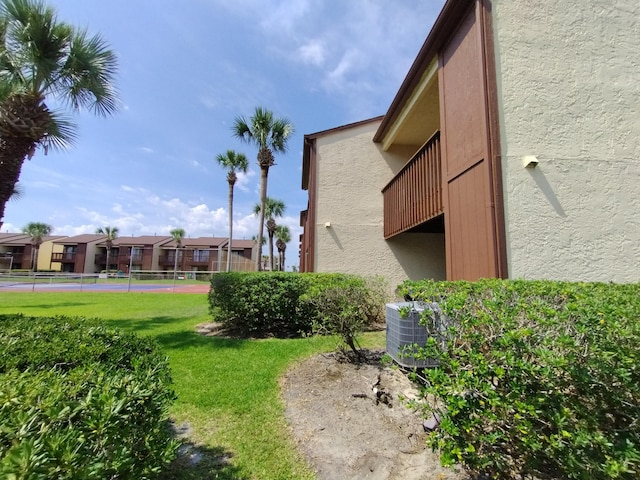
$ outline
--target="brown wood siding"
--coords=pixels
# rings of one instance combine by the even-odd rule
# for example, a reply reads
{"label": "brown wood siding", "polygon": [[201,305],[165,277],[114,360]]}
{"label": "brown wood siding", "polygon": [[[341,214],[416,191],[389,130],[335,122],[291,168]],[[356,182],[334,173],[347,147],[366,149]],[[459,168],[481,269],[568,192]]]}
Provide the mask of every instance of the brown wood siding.
{"label": "brown wood siding", "polygon": [[304,218],[303,232],[300,253],[300,267],[299,269],[301,273],[315,271],[315,255],[316,219],[317,197],[317,165],[316,140],[313,138],[305,138],[306,143],[305,148],[309,148],[308,195],[308,204],[306,214]]}
{"label": "brown wood siding", "polygon": [[496,75],[491,0],[479,0],[480,9],[479,13],[483,28],[481,28],[484,64],[484,77],[486,88],[486,95],[485,99],[488,116],[487,121],[489,157],[491,174],[491,193],[493,204],[493,221],[495,228],[497,265],[498,277],[503,278],[508,278],[508,270],[506,248],[506,237],[503,193],[499,120],[497,76]]}
{"label": "brown wood siding", "polygon": [[153,266],[153,245],[144,245],[142,253],[142,262],[141,270],[151,270]]}
{"label": "brown wood siding", "polygon": [[[32,263],[33,257],[33,245],[29,244],[25,244],[22,256],[21,263],[13,266],[13,268],[26,269],[33,269]],[[17,263],[19,262],[14,262]]]}
{"label": "brown wood siding", "polygon": [[410,229],[442,214],[444,210],[442,195],[441,155],[440,138],[440,132],[436,132],[383,189],[384,219],[384,238],[387,239]]}
{"label": "brown wood siding", "polygon": [[451,280],[463,279],[474,280],[479,278],[500,276],[497,251],[496,220],[494,213],[490,141],[488,127],[488,115],[482,23],[482,5],[478,2],[465,15],[457,30],[443,49],[439,58],[440,66],[439,70],[444,186],[447,278]]}
{"label": "brown wood siding", "polygon": [[446,234],[451,242],[450,247],[455,254],[448,277],[452,279],[465,279],[472,280],[489,276],[493,276],[493,259],[489,253],[492,249],[491,225],[487,218],[488,178],[485,166],[482,161],[448,184],[448,192],[449,208],[451,212],[458,212],[448,216],[448,221],[446,225]]}
{"label": "brown wood siding", "polygon": [[81,243],[77,245],[76,254],[73,273],[84,273],[85,262],[87,253],[87,243]]}

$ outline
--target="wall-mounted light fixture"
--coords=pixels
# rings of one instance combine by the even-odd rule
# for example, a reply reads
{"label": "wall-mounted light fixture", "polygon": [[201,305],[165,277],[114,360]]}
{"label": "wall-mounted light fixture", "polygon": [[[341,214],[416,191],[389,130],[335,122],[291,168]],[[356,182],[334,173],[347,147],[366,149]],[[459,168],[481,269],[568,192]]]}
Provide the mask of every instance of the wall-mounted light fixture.
{"label": "wall-mounted light fixture", "polygon": [[528,168],[536,168],[539,162],[536,156],[532,155],[527,155],[529,156],[524,156],[522,159],[522,163],[523,167]]}
{"label": "wall-mounted light fixture", "polygon": [[326,222],[325,225],[326,228],[330,228],[331,226],[331,222]]}

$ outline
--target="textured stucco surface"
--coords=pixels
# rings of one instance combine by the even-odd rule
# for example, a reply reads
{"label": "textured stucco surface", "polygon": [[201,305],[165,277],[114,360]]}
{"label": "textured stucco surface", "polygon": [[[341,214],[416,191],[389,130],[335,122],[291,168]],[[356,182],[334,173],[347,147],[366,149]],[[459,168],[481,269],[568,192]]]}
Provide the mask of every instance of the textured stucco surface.
{"label": "textured stucco surface", "polygon": [[352,273],[368,276],[383,276],[392,289],[406,279],[434,278],[443,280],[445,273],[444,237],[437,234],[405,234],[392,241],[386,242],[383,237],[383,199],[381,190],[408,159],[401,155],[383,152],[372,140],[379,121],[319,136],[316,141],[318,185],[317,193],[316,238],[316,252],[315,271]]}
{"label": "textured stucco surface", "polygon": [[[636,0],[616,0],[604,2],[571,0],[500,0],[492,2],[496,64],[509,274],[510,278],[548,278],[573,280],[631,282],[640,281],[640,3]],[[534,169],[524,169],[520,160],[526,155],[537,155],[540,164]]]}

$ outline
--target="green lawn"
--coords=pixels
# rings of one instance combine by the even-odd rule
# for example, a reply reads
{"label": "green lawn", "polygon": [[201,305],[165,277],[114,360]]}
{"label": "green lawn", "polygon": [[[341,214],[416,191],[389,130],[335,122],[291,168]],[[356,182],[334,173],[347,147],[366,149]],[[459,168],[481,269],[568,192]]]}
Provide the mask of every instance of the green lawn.
{"label": "green lawn", "polygon": [[[233,340],[200,336],[195,331],[194,326],[210,320],[206,295],[137,293],[0,293],[0,314],[19,312],[32,316],[59,315],[98,317],[117,327],[155,338],[169,357],[178,398],[172,410],[172,416],[178,425],[188,421],[192,430],[192,439],[203,445],[210,458],[223,455],[231,457],[231,463],[220,467],[215,460],[202,462],[199,467],[181,468],[174,478],[263,479],[312,479],[313,474],[295,450],[284,419],[278,379],[288,367],[315,353],[335,349],[336,338],[316,337],[299,339]],[[366,346],[383,346],[384,332],[366,333],[362,343]]]}

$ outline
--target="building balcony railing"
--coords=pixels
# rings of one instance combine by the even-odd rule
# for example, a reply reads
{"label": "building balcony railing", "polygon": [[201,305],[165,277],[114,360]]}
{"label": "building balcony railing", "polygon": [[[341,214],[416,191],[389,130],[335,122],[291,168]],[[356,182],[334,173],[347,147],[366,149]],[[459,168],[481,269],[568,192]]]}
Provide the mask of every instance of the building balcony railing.
{"label": "building balcony railing", "polygon": [[[134,254],[132,260],[127,252],[127,254],[112,253],[109,257],[109,261],[111,265],[129,264],[130,260],[133,264],[137,264],[142,263],[143,254]],[[106,265],[107,258],[107,254],[96,254],[93,262],[97,265]]]}
{"label": "building balcony railing", "polygon": [[199,255],[187,255],[185,259],[186,264],[199,265],[205,265],[209,264],[210,256],[205,254],[201,254]]}
{"label": "building balcony railing", "polygon": [[131,259],[129,255],[126,255],[119,257],[128,260],[130,260],[132,264],[141,264],[143,261],[143,254],[141,253],[134,253],[131,257]]}
{"label": "building balcony railing", "polygon": [[420,149],[382,190],[384,206],[384,238],[386,239],[406,231],[440,215],[444,212],[442,194],[442,180],[440,140],[440,133],[438,130]]}
{"label": "building balcony railing", "polygon": [[[203,254],[197,255],[193,255],[187,254],[183,256],[181,255],[178,256],[178,262],[177,262],[179,266],[194,266],[205,266],[209,264],[212,257],[208,255]],[[161,255],[159,258],[159,264],[162,266],[174,266],[176,256],[172,255]]]}
{"label": "building balcony railing", "polygon": [[51,261],[53,262],[70,263],[75,263],[76,256],[76,252],[69,252],[57,253],[53,252],[51,257]]}
{"label": "building balcony railing", "polygon": [[169,265],[173,266],[175,261],[175,257],[173,255],[169,256],[170,255],[161,255],[158,260],[160,265],[166,266]]}

